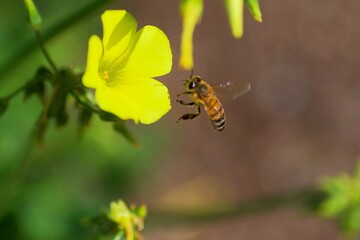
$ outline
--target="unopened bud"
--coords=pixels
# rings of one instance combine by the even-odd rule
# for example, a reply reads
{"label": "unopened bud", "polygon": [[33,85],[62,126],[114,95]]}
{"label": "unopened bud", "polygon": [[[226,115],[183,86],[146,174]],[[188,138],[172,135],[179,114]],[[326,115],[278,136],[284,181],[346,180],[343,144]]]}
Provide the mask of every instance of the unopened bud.
{"label": "unopened bud", "polygon": [[39,30],[41,26],[42,22],[42,19],[35,5],[32,0],[24,0],[24,2],[28,12],[28,15],[29,21],[31,25],[34,30]]}
{"label": "unopened bud", "polygon": [[245,2],[250,12],[255,20],[259,22],[262,22],[262,16],[260,8],[258,1],[259,0],[245,0]]}
{"label": "unopened bud", "polygon": [[232,33],[232,35],[236,38],[241,38],[243,34],[243,8],[244,0],[225,0],[225,7],[228,17]]}
{"label": "unopened bud", "polygon": [[195,27],[200,21],[202,16],[203,8],[203,0],[182,0],[180,3],[180,9],[183,21],[183,26],[181,43],[181,47],[180,66],[184,69],[189,70],[193,68],[193,35]]}

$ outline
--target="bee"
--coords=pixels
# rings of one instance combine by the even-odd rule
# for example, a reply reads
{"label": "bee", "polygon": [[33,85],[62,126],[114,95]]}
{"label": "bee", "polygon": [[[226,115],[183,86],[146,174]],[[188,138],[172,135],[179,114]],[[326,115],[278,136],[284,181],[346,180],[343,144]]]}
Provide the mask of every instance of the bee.
{"label": "bee", "polygon": [[185,105],[193,105],[197,107],[197,112],[193,113],[189,113],[185,114],[178,119],[177,122],[181,120],[190,120],[195,118],[199,116],[201,112],[201,106],[203,106],[215,130],[219,132],[225,128],[226,122],[226,117],[224,109],[215,91],[215,88],[222,89],[232,96],[229,96],[234,99],[250,90],[250,84],[246,83],[242,86],[237,86],[230,82],[214,86],[208,83],[199,76],[192,75],[189,79],[185,80],[184,86],[186,91],[182,93],[177,95],[178,97],[184,95],[189,95],[193,101],[191,102],[185,102],[182,100],[177,100],[180,104]]}

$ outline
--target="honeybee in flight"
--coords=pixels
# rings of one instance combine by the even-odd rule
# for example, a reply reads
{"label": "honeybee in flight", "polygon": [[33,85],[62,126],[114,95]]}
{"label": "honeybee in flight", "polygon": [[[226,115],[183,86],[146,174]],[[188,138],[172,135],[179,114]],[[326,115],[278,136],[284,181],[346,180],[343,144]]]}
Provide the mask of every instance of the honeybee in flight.
{"label": "honeybee in flight", "polygon": [[221,89],[227,93],[228,97],[235,99],[250,90],[250,84],[246,83],[242,85],[235,85],[234,83],[228,82],[225,84],[216,85],[212,85],[203,80],[200,76],[192,75],[189,79],[185,81],[184,85],[186,91],[182,93],[177,95],[178,97],[182,95],[189,95],[193,101],[188,103],[177,99],[177,103],[178,102],[183,105],[193,105],[197,106],[197,113],[189,113],[185,114],[178,119],[177,122],[181,120],[190,120],[195,118],[199,116],[201,112],[201,105],[203,106],[211,122],[214,129],[220,132],[225,128],[226,122],[226,117],[224,109],[221,103],[216,94],[215,89]]}

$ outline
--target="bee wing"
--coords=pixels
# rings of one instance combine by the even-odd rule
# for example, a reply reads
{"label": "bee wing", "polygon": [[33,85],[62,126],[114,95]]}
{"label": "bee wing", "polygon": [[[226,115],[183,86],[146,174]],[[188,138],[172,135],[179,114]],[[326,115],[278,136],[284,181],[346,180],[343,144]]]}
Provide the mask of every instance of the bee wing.
{"label": "bee wing", "polygon": [[215,85],[212,86],[216,93],[219,97],[227,99],[234,100],[251,90],[251,85],[247,82],[242,81],[236,82],[232,81],[228,81],[228,82]]}

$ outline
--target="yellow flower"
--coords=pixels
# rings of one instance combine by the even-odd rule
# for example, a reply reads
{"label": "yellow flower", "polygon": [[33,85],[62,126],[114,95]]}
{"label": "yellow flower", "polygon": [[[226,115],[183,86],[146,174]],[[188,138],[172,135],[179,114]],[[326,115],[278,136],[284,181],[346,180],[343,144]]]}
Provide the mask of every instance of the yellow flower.
{"label": "yellow flower", "polygon": [[153,78],[164,75],[171,71],[172,63],[172,54],[168,38],[161,30],[156,27],[148,25],[136,32],[137,27],[137,23],[133,16],[124,10],[109,10],[102,13],[103,33],[103,37],[102,41],[98,36],[94,35],[89,39],[89,44],[87,64],[86,70],[83,76],[82,82],[87,87],[95,89],[95,96],[97,103],[102,110],[112,113],[125,120],[132,119],[137,123],[149,124],[158,120],[171,109],[168,88],[158,81]]}
{"label": "yellow flower", "polygon": [[133,240],[134,238],[134,230],[132,221],[132,217],[131,213],[124,202],[121,200],[116,201],[118,202],[111,202],[110,206],[110,210],[108,214],[109,219],[118,224],[118,225],[120,229],[124,229],[126,233],[126,239],[129,240]]}
{"label": "yellow flower", "polygon": [[117,224],[119,232],[125,232],[126,239],[129,240],[140,239],[140,231],[142,231],[144,227],[144,219],[147,214],[147,209],[145,205],[142,205],[138,207],[134,204],[130,205],[130,208],[127,207],[124,201],[119,200],[117,201],[113,201],[110,205],[110,209],[107,214],[108,218],[112,221]]}

